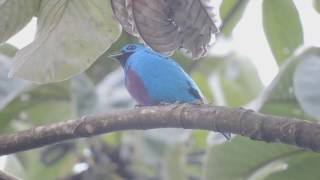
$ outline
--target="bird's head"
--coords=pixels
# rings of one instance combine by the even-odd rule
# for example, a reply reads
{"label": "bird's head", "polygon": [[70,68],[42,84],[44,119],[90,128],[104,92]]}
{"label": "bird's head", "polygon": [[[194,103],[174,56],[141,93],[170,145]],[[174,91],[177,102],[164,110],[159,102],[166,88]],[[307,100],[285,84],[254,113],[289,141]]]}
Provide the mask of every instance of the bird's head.
{"label": "bird's head", "polygon": [[144,49],[145,48],[144,45],[140,44],[127,44],[118,52],[112,53],[109,57],[117,60],[122,64],[120,65],[125,66],[127,60],[130,56],[136,52]]}

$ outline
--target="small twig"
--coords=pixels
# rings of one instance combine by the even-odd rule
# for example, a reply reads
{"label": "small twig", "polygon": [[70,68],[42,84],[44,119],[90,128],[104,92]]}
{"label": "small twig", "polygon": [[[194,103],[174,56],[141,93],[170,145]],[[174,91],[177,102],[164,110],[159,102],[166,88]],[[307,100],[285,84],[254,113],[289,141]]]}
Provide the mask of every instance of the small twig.
{"label": "small twig", "polygon": [[[247,110],[240,108],[231,108],[208,105],[193,105],[187,104],[177,105],[173,105],[135,108],[128,110],[89,116],[83,118],[47,125],[37,127],[27,130],[11,134],[0,136],[0,155],[3,155],[36,148],[47,145],[71,139],[86,137],[107,133],[125,130],[136,130],[162,128],[178,128],[208,130],[216,131],[219,126],[219,131],[233,133],[252,138],[251,139],[269,142],[278,142],[295,145],[299,147],[311,149],[320,152],[320,124],[296,119],[266,115]],[[140,123],[144,123],[142,128]],[[217,125],[212,128],[212,124]]]}

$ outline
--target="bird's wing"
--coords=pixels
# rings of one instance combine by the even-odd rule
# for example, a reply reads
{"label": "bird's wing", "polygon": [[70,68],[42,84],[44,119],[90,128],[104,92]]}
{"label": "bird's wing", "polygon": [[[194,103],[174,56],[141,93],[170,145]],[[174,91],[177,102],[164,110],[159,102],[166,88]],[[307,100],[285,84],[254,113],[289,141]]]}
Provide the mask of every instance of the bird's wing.
{"label": "bird's wing", "polygon": [[143,53],[133,58],[137,58],[132,65],[137,73],[143,80],[145,86],[148,90],[149,95],[156,99],[161,100],[163,99],[173,101],[180,101],[187,102],[197,100],[203,100],[202,95],[199,89],[195,83],[187,73],[176,63],[172,60],[168,58],[163,57],[155,53]]}

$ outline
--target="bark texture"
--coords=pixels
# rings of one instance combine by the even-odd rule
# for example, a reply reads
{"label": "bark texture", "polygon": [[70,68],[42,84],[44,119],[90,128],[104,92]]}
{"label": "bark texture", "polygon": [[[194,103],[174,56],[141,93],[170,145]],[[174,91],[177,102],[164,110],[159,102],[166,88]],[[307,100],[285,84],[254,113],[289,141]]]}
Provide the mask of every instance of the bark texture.
{"label": "bark texture", "polygon": [[220,132],[228,132],[249,137],[252,139],[268,142],[276,142],[294,145],[315,151],[320,151],[320,124],[296,119],[261,114],[253,111],[240,108],[231,108],[208,105],[173,104],[172,105],[135,108],[133,109],[87,116],[78,119],[41,126],[15,133],[0,136],[0,155],[4,155],[36,148],[66,140],[91,136],[118,131],[127,130],[140,130],[160,128],[173,128],[196,129],[206,130]]}

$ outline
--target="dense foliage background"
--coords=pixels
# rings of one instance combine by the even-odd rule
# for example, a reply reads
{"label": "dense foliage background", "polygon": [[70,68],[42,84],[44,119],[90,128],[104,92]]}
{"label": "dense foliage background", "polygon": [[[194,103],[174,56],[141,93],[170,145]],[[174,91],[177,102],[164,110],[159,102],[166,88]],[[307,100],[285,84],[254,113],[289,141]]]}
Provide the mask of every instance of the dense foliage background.
{"label": "dense foliage background", "polygon": [[[123,74],[118,64],[107,57],[109,53],[118,49],[129,42],[137,42],[135,38],[123,32],[113,16],[109,1],[93,0],[0,0],[0,86],[0,133],[9,133],[39,125],[65,120],[87,114],[133,107],[134,103],[124,88],[122,80]],[[217,134],[208,132],[170,129],[147,131],[133,131],[114,133],[88,139],[67,142],[0,158],[0,169],[25,179],[159,179],[188,179],[192,180],[205,179],[229,180],[234,179],[266,180],[303,179],[314,180],[319,179],[320,155],[291,146],[258,142],[237,136],[227,143]],[[320,121],[320,47],[304,47],[304,35],[299,13],[293,0],[261,0],[264,33],[280,70],[278,75],[268,87],[264,87],[252,62],[244,55],[232,49],[224,54],[211,53],[200,61],[192,62],[189,56],[177,51],[173,56],[193,77],[209,101],[221,105],[236,107],[240,106],[249,107],[264,113],[304,119],[311,121]],[[228,46],[232,41],[232,32],[246,10],[249,0],[224,0],[218,7],[223,26],[222,31],[218,36],[216,46]],[[38,18],[38,28],[36,38],[31,44],[21,50],[5,42],[28,23],[34,15]],[[6,78],[9,72],[11,76],[38,82],[48,82],[65,81],[43,85],[37,85],[26,81]],[[320,12],[320,0],[304,1],[313,4],[315,10]],[[320,26],[319,21],[315,21],[314,26]]]}

